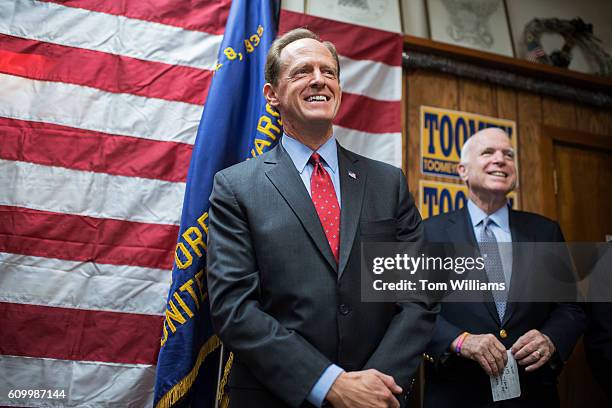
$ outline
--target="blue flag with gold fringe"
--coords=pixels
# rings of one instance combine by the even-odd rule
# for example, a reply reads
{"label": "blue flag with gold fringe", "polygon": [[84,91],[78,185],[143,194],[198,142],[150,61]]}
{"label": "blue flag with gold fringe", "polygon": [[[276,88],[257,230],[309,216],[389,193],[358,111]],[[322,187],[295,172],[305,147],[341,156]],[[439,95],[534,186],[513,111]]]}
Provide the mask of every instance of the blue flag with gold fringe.
{"label": "blue flag with gold fringe", "polygon": [[215,173],[224,168],[251,157],[256,157],[274,146],[282,134],[280,116],[266,102],[263,95],[265,57],[277,31],[280,2],[272,0],[251,1],[245,0],[233,0],[213,77],[196,139],[188,174],[179,233],[172,276],[172,282],[167,301],[157,368],[154,401],[154,408],[164,408],[184,406],[212,408],[215,404],[219,359],[220,342],[211,325],[205,275],[208,208]]}

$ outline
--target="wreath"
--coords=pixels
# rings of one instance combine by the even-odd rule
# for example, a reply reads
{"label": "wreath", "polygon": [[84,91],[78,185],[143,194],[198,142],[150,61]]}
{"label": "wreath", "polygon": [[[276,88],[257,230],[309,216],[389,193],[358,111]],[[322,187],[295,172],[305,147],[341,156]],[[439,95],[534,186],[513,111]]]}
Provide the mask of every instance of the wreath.
{"label": "wreath", "polygon": [[[612,76],[612,59],[600,46],[601,40],[593,35],[593,25],[585,23],[582,19],[578,18],[570,20],[561,20],[556,18],[544,19],[536,19],[530,21],[525,27],[524,34],[527,47],[527,59],[531,61],[564,68],[568,67],[571,61],[571,50],[576,44],[595,60],[599,67],[598,74],[604,76]],[[560,50],[555,50],[549,55],[543,50],[540,40],[542,33],[559,33],[564,38],[565,42],[563,46]]]}

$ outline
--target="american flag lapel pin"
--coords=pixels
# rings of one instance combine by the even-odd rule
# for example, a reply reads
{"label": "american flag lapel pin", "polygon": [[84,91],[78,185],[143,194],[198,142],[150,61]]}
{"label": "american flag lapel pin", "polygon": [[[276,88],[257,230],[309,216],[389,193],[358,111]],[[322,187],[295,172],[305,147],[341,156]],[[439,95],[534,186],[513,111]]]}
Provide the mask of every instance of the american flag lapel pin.
{"label": "american flag lapel pin", "polygon": [[356,180],[357,180],[357,175],[356,173],[352,171],[348,171],[348,176]]}

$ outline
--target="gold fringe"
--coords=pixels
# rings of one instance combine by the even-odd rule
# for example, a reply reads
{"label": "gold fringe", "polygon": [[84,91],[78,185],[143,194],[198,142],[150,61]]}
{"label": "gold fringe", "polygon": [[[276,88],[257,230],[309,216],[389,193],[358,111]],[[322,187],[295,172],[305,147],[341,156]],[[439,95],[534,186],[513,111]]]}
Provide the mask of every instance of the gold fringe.
{"label": "gold fringe", "polygon": [[[234,357],[234,353],[230,351],[224,370],[223,376],[218,386],[218,391],[217,400],[221,402],[221,408],[223,408],[224,399],[228,399],[228,395],[224,395],[225,387],[227,383],[229,375],[233,362]],[[229,402],[227,400],[226,404]]]}
{"label": "gold fringe", "polygon": [[221,344],[219,339],[216,335],[212,335],[207,341],[200,350],[196,362],[191,371],[167,392],[159,401],[154,408],[170,408],[183,397],[184,397],[191,388],[197,376],[199,369],[205,358]]}
{"label": "gold fringe", "polygon": [[229,395],[225,394],[222,399],[220,404],[220,408],[228,408],[229,404]]}

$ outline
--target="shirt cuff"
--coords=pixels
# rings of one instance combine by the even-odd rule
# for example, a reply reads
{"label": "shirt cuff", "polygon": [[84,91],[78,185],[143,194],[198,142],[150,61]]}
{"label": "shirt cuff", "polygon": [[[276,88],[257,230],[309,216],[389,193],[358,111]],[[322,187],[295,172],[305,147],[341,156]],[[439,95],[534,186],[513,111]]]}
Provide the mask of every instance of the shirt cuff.
{"label": "shirt cuff", "polygon": [[306,399],[309,402],[317,407],[321,407],[328,393],[336,379],[344,370],[335,364],[332,364],[326,368],[326,369],[315,384]]}

